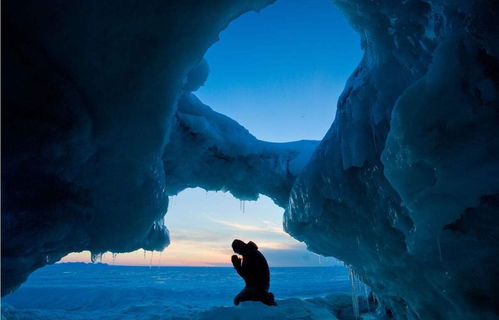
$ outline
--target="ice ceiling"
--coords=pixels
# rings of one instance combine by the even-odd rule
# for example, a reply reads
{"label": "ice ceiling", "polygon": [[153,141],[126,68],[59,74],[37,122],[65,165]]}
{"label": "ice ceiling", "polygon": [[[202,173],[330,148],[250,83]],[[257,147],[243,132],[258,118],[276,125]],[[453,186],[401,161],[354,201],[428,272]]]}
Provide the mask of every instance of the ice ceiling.
{"label": "ice ceiling", "polygon": [[210,190],[227,190],[240,199],[253,199],[264,193],[285,209],[285,230],[315,252],[343,259],[372,288],[381,301],[398,319],[493,319],[498,316],[499,204],[499,9],[495,0],[392,0],[334,0],[361,36],[365,56],[350,78],[339,101],[335,122],[319,145],[309,141],[278,144],[259,141],[236,122],[208,108],[190,92],[205,78],[202,56],[229,22],[244,12],[264,8],[271,0],[172,1],[168,0],[45,1],[9,0],[3,2],[2,28],[2,295],[11,292],[35,269],[58,260],[69,252],[85,250],[124,252],[140,248],[161,250],[169,242],[167,229],[161,223],[169,196],[194,185]]}

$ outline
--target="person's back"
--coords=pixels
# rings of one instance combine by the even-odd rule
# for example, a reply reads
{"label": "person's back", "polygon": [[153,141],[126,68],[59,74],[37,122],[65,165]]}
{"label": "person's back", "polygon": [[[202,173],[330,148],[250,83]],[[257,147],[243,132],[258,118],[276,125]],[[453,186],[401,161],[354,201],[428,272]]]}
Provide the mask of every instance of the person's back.
{"label": "person's back", "polygon": [[250,241],[246,246],[246,252],[242,254],[243,258],[242,267],[243,273],[247,276],[244,278],[247,287],[262,289],[268,291],[270,283],[270,274],[268,265],[266,260],[262,253],[258,251],[258,247],[254,243]]}
{"label": "person's back", "polygon": [[266,260],[262,253],[258,251],[257,245],[251,241],[247,244],[240,240],[235,239],[232,244],[234,252],[243,255],[243,263],[236,254],[232,256],[232,262],[237,272],[245,281],[246,287],[234,298],[234,302],[237,306],[242,301],[252,300],[261,302],[268,305],[275,305],[273,293],[268,292],[270,283],[270,274],[268,265]]}

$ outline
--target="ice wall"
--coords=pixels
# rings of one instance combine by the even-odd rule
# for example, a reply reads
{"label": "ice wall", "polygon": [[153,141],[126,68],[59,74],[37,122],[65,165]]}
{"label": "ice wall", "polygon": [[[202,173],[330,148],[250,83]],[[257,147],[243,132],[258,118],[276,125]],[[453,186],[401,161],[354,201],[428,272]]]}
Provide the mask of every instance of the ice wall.
{"label": "ice wall", "polygon": [[351,266],[357,275],[372,287],[381,304],[399,319],[496,319],[498,314],[499,156],[499,74],[498,3],[492,0],[376,0],[335,0],[361,36],[365,55],[359,67],[353,72],[340,99],[335,122],[309,162],[315,142],[276,144],[259,141],[236,123],[205,106],[191,93],[206,79],[207,69],[201,58],[223,28],[244,11],[265,7],[271,0],[167,1],[43,1],[3,1],[2,28],[2,294],[10,292],[35,269],[72,251],[128,251],[136,248],[161,249],[168,243],[168,232],[159,222],[167,208],[167,196],[187,187],[201,186],[211,190],[225,190],[242,199],[252,199],[264,192],[285,208],[285,229],[315,252],[335,256]]}
{"label": "ice wall", "polygon": [[285,227],[295,238],[305,241],[313,251],[342,259],[371,287],[387,308],[400,319],[494,319],[498,318],[499,222],[499,80],[498,3],[493,1],[347,1],[336,0],[336,4],[341,8],[361,35],[365,56],[350,78],[339,101],[336,119],[311,161],[294,186],[285,218]]}
{"label": "ice wall", "polygon": [[167,207],[166,178],[162,159],[174,119],[177,100],[184,85],[185,76],[201,59],[204,53],[230,21],[246,11],[260,9],[272,0],[220,0],[216,1],[134,0],[45,1],[27,0],[2,1],[2,295],[14,289],[35,269],[58,260],[69,252],[82,250],[123,252],[139,248],[161,249],[168,244],[168,234],[164,225],[154,222],[162,219]]}

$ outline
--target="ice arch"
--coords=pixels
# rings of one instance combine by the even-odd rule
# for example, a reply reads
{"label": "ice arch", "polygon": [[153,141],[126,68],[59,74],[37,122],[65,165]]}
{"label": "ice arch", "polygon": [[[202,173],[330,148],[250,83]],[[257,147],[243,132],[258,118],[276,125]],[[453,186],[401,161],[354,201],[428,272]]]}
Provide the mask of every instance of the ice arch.
{"label": "ice arch", "polygon": [[[214,185],[208,170],[201,170],[188,152],[197,152],[195,135],[214,148],[204,148],[194,156],[203,161],[212,160],[215,173],[224,168],[253,179],[233,190],[232,177],[221,184],[241,198],[263,191],[287,207],[286,229],[316,252],[335,256],[348,263],[373,288],[382,303],[401,319],[480,319],[497,317],[499,205],[498,121],[499,53],[497,37],[498,6],[493,0],[455,1],[437,0],[381,1],[333,1],[344,11],[362,38],[366,56],[352,75],[339,102],[336,120],[305,168],[286,165],[299,162],[302,148],[277,148],[252,140],[248,132],[236,131],[246,138],[233,150],[246,151],[230,158],[223,149],[232,138],[211,134],[223,131],[219,117],[185,91],[184,80],[228,22],[247,10],[259,9],[273,1],[256,0],[184,1],[87,1],[83,2],[15,0],[3,2],[2,113],[2,287],[4,295],[21,283],[32,270],[58,259],[65,253],[84,249],[126,251],[141,247],[149,249],[162,248],[168,241],[166,229],[155,222],[165,213],[167,192],[177,183]],[[246,155],[252,152],[261,155],[256,163],[267,173],[247,174],[255,169]],[[189,161],[199,173],[192,178],[180,162]],[[259,174],[275,176],[277,184],[260,183]],[[286,166],[271,166],[284,158]],[[193,131],[205,127],[215,130]]]}
{"label": "ice arch", "polygon": [[[177,110],[172,125],[172,129],[163,159],[165,171],[167,172],[166,191],[169,195],[174,195],[184,189],[191,187],[201,187],[207,190],[222,190],[231,192],[235,197],[244,200],[256,200],[259,194],[268,195],[278,206],[286,207],[290,191],[294,181],[308,161],[319,142],[306,140],[287,143],[273,143],[258,140],[234,120],[216,112],[204,104],[193,94],[188,90],[183,90],[178,101]],[[198,70],[194,68],[186,79],[195,78]]]}

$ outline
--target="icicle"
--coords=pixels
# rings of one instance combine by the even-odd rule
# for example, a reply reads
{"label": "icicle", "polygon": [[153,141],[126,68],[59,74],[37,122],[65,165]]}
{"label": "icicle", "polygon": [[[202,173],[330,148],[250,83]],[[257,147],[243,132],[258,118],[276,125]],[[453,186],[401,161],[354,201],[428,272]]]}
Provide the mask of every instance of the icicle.
{"label": "icicle", "polygon": [[112,263],[114,266],[115,262],[117,256],[117,253],[114,253],[113,251],[112,256]]}
{"label": "icicle", "polygon": [[170,196],[169,197],[168,209],[172,208],[172,206],[173,208],[176,202],[176,196],[174,195]]}
{"label": "icicle", "polygon": [[243,213],[245,213],[245,202],[244,200],[240,200],[240,211]]}
{"label": "icicle", "polygon": [[151,256],[149,266],[150,270],[152,267],[152,263],[154,251],[151,251]]}
{"label": "icicle", "polygon": [[356,287],[355,280],[355,276],[353,271],[349,266],[349,276],[351,284],[352,292],[352,304],[354,317],[355,319],[359,319],[359,305],[358,300]]}
{"label": "icicle", "polygon": [[91,256],[90,257],[91,263],[100,263],[102,261],[102,257],[103,253],[97,253],[91,252]]}

